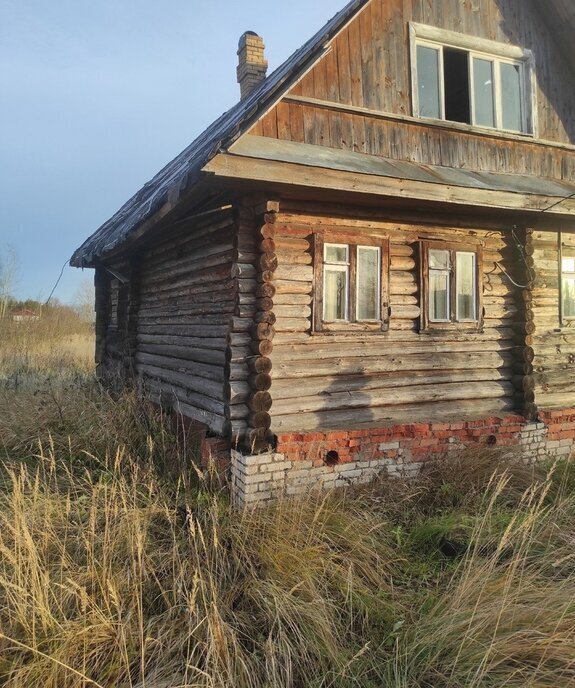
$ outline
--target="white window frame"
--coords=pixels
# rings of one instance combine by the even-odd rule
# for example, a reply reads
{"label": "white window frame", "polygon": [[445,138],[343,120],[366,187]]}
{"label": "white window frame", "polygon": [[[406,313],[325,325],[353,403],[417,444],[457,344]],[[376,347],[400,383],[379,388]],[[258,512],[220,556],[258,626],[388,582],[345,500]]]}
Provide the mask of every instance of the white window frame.
{"label": "white window frame", "polygon": [[[462,244],[436,239],[425,239],[420,241],[421,299],[421,321],[420,330],[429,332],[454,329],[477,331],[481,330],[483,326],[483,249],[482,245]],[[459,302],[457,286],[457,254],[468,254],[474,256],[474,319],[458,319]],[[431,276],[432,272],[448,273],[448,319],[431,319]],[[430,254],[432,250],[449,252],[449,269],[430,268]]]}
{"label": "white window frame", "polygon": [[[324,269],[323,273],[324,287],[323,313],[322,316],[324,322],[349,322],[350,280],[350,246],[346,244],[326,242],[323,248],[323,261]],[[327,272],[326,267],[335,272],[344,272],[346,276],[345,314],[343,319],[330,320],[326,319],[325,313],[326,309],[327,301],[325,297],[326,289],[326,276]],[[327,261],[327,251],[329,247],[342,248],[346,250],[346,261]]]}
{"label": "white window frame", "polygon": [[[573,324],[575,321],[575,316],[569,316],[565,314],[564,303],[564,285],[567,278],[571,279],[571,278],[575,279],[575,272],[567,271],[563,269],[563,261],[566,257],[575,259],[575,248],[569,248],[566,252],[562,239],[562,233],[559,233],[558,237],[559,241],[559,294],[560,324],[562,325]],[[569,253],[568,257],[565,253]]]}
{"label": "white window frame", "polygon": [[[428,256],[428,317],[430,323],[448,323],[452,322],[450,314],[452,310],[452,283],[454,267],[452,264],[453,255],[451,250],[437,246],[430,246],[427,248]],[[431,278],[432,274],[439,274],[447,276],[447,289],[446,293],[447,299],[446,308],[447,314],[447,318],[443,319],[437,318],[431,318]],[[431,251],[434,251],[446,253],[448,257],[448,268],[432,268],[430,264],[429,257]]]}
{"label": "white window frame", "polygon": [[[356,261],[359,266],[359,259],[358,258],[360,250],[376,251],[378,256],[377,265],[377,298],[376,313],[381,313],[381,277],[382,255],[382,250],[380,246],[368,246],[358,244],[355,249],[356,251]],[[356,271],[355,298],[355,311],[357,315],[359,308],[359,288],[360,272],[358,267]],[[381,318],[364,319],[357,318],[356,322],[379,322]]]}
{"label": "white window frame", "polygon": [[[479,284],[477,270],[477,262],[478,264],[477,252],[466,250],[458,250],[454,252],[455,265],[452,267],[455,272],[454,278],[455,282],[455,297],[456,301],[455,306],[456,322],[461,323],[476,323],[478,320],[478,294]],[[459,318],[458,313],[459,313],[460,295],[457,282],[459,275],[457,264],[457,257],[460,255],[469,255],[473,257],[473,286],[474,290],[473,299],[473,310],[474,314],[472,318]]]}
{"label": "white window frame", "polygon": [[[536,137],[537,133],[537,116],[534,59],[532,51],[515,46],[445,30],[416,23],[410,23],[411,76],[412,80],[412,116],[435,122],[453,123],[445,118],[445,93],[443,48],[450,48],[462,50],[469,54],[469,80],[471,123],[452,122],[457,126],[470,127],[483,130],[506,132],[513,134]],[[417,49],[419,45],[439,50],[439,77],[440,119],[428,117],[419,114],[419,88],[417,72]],[[475,124],[474,58],[484,59],[493,62],[495,127]],[[502,91],[500,87],[501,75],[501,64],[520,65],[521,113],[522,127],[521,131],[503,129]]]}

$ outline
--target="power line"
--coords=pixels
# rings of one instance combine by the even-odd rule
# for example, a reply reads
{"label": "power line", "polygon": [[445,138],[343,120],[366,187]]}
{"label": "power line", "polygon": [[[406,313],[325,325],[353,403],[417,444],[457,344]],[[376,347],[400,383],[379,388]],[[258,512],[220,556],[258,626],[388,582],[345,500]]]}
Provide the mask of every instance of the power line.
{"label": "power line", "polygon": [[58,278],[48,297],[43,305],[46,306],[49,302],[58,286],[63,275],[65,269],[68,264],[68,258],[64,263],[62,267]]}

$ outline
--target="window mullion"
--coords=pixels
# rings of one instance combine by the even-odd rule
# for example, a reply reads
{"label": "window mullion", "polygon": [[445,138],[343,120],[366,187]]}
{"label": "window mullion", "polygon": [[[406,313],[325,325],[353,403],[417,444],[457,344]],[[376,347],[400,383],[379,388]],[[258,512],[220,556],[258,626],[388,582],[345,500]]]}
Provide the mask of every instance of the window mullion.
{"label": "window mullion", "polygon": [[444,46],[439,46],[439,87],[440,91],[439,95],[440,99],[440,117],[443,121],[446,119],[445,98],[445,82],[444,59]]}
{"label": "window mullion", "polygon": [[494,69],[493,70],[493,84],[496,113],[495,111],[496,124],[496,128],[501,129],[503,124],[502,101],[502,96],[500,87],[501,79],[501,61],[494,59],[493,62]]}
{"label": "window mullion", "polygon": [[471,51],[468,54],[468,78],[469,86],[470,108],[470,121],[472,125],[476,125],[475,102],[475,70],[474,55]]}

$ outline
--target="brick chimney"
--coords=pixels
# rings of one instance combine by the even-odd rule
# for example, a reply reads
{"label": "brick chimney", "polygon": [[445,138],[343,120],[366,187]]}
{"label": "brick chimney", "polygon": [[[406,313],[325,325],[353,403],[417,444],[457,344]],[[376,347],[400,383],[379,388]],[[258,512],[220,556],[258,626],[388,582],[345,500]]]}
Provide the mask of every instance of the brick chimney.
{"label": "brick chimney", "polygon": [[237,71],[237,80],[240,85],[241,99],[245,98],[265,79],[267,70],[268,64],[265,58],[263,39],[254,32],[248,31],[243,34],[240,39],[237,53],[239,60]]}

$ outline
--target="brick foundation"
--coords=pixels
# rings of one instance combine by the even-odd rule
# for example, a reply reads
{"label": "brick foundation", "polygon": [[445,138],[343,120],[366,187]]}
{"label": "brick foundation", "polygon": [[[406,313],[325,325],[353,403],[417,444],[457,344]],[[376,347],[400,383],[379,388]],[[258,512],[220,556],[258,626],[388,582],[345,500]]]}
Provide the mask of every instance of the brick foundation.
{"label": "brick foundation", "polygon": [[418,423],[357,430],[278,434],[275,452],[249,456],[233,451],[231,458],[232,490],[235,501],[244,504],[265,501],[282,494],[293,495],[304,492],[312,487],[330,488],[368,482],[384,471],[390,475],[411,476],[417,474],[425,461],[463,449],[483,446],[498,447],[516,447],[525,461],[531,462],[548,458],[568,457],[575,451],[575,408],[558,411],[547,411],[539,413],[539,422],[528,422],[521,416],[492,417],[466,422]]}

